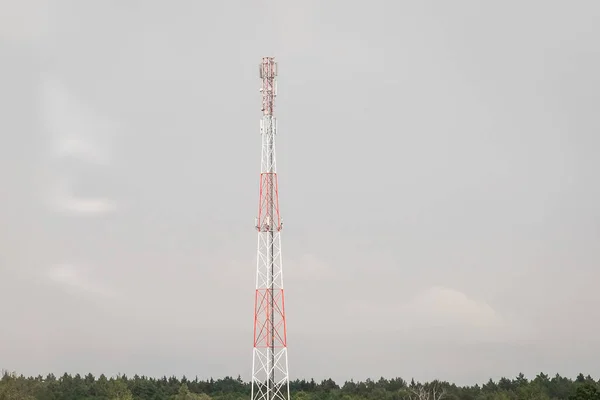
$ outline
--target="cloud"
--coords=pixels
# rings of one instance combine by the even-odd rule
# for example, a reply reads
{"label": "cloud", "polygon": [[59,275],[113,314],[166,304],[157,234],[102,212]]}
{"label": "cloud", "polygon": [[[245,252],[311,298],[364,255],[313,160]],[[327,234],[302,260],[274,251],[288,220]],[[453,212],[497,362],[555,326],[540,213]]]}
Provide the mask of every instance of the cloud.
{"label": "cloud", "polygon": [[467,343],[513,343],[532,339],[535,333],[531,326],[518,318],[500,313],[489,304],[483,301],[475,299],[460,291],[450,288],[438,286],[433,286],[421,291],[407,302],[385,306],[376,306],[372,303],[363,301],[353,303],[349,305],[348,312],[371,320],[378,319],[385,319],[387,327],[415,340],[433,343],[440,342],[452,342],[456,344]]}
{"label": "cloud", "polygon": [[105,198],[83,198],[74,196],[71,192],[67,183],[63,182],[62,184],[56,184],[50,197],[50,202],[54,209],[65,213],[87,216],[97,216],[109,213],[115,211],[117,207],[113,201]]}
{"label": "cloud", "polygon": [[457,324],[485,328],[497,328],[502,326],[504,322],[501,316],[487,303],[470,298],[464,293],[453,289],[434,286],[418,294],[406,307],[406,312],[414,314],[414,316],[436,321],[441,324]]}
{"label": "cloud", "polygon": [[443,333],[444,337],[459,341],[498,342],[516,341],[529,339],[533,333],[532,328],[516,318],[501,314],[486,302],[472,298],[460,291],[450,288],[434,286],[419,293],[407,303],[401,306],[399,312],[408,330],[413,330],[417,332],[434,332]]}
{"label": "cloud", "polygon": [[297,258],[292,258],[288,260],[284,257],[283,261],[284,277],[285,280],[290,279],[295,281],[298,280],[324,280],[333,277],[333,271],[329,265],[311,253],[307,253]]}
{"label": "cloud", "polygon": [[47,274],[47,278],[51,281],[65,287],[74,289],[81,292],[107,297],[111,297],[115,295],[115,293],[99,283],[95,282],[85,275],[83,269],[70,264],[61,264],[50,269]]}
{"label": "cloud", "polygon": [[[110,141],[119,131],[118,127],[112,120],[100,115],[69,92],[66,87],[57,80],[49,77],[44,77],[41,93],[41,108],[46,131],[50,134],[52,139],[51,153],[54,158],[76,158],[87,163],[91,163],[104,166],[109,165],[111,161]],[[68,180],[64,175],[57,178],[51,177],[50,182],[60,182],[52,185],[49,191],[49,202],[53,208],[59,211],[77,215],[96,216],[109,213],[116,209],[116,204],[111,200],[104,198],[85,198],[77,197],[72,194]]]}
{"label": "cloud", "polygon": [[278,28],[279,36],[281,38],[280,45],[289,51],[291,50],[299,53],[309,48],[314,41],[314,37],[316,28],[314,19],[315,11],[319,9],[313,0],[299,2],[276,2],[269,4],[269,8],[274,11],[273,17]]}
{"label": "cloud", "polygon": [[107,152],[103,151],[98,147],[93,145],[91,142],[79,137],[66,137],[55,142],[54,150],[57,157],[77,157],[89,162],[91,161],[96,163],[103,164],[108,163],[109,155]]}
{"label": "cloud", "polygon": [[48,0],[20,0],[16,1],[0,1],[0,38],[19,41],[35,40],[41,38],[47,32],[49,12],[49,4]]}
{"label": "cloud", "polygon": [[53,156],[62,157],[66,156],[77,157],[85,161],[106,165],[110,163],[110,147],[111,141],[119,131],[117,124],[113,121],[101,115],[68,91],[66,87],[57,80],[46,76],[43,81],[41,92],[41,110],[46,131],[53,137]]}
{"label": "cloud", "polygon": [[64,210],[73,213],[87,215],[92,215],[105,214],[115,210],[116,206],[111,201],[104,199],[84,199],[67,196],[57,201],[57,205]]}

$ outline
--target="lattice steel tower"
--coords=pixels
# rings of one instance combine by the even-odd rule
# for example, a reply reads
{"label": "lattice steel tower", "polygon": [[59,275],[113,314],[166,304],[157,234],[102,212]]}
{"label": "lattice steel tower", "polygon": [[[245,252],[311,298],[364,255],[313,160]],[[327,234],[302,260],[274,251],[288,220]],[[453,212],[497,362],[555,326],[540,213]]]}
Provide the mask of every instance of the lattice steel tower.
{"label": "lattice steel tower", "polygon": [[289,400],[289,382],[287,352],[286,325],[282,268],[282,257],[280,236],[282,225],[279,209],[275,150],[276,120],[273,114],[274,102],[277,92],[277,65],[272,57],[263,57],[259,68],[262,85],[260,90],[262,94],[262,116],[260,127],[262,142],[262,153],[258,215],[256,222],[258,237],[256,288],[254,316],[254,338],[252,388],[251,400]]}

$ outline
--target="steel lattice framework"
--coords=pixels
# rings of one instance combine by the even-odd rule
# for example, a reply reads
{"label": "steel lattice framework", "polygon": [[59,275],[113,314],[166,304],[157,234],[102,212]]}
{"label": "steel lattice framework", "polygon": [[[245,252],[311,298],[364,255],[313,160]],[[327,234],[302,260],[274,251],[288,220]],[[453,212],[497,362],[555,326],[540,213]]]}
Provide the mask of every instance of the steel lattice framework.
{"label": "steel lattice framework", "polygon": [[276,120],[273,114],[274,102],[277,92],[277,65],[272,57],[263,57],[259,68],[262,85],[260,90],[262,94],[262,116],[260,127],[262,142],[262,151],[258,216],[256,220],[256,228],[258,232],[256,287],[254,315],[254,338],[252,388],[251,400],[289,400],[289,384],[283,280],[281,241],[282,222],[279,211],[275,148]]}

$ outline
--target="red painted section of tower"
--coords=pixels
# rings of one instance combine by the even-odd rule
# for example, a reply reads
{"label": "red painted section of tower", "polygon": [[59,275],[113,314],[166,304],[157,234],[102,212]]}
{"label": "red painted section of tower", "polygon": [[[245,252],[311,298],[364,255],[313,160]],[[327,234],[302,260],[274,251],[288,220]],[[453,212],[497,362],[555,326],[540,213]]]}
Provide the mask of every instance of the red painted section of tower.
{"label": "red painted section of tower", "polygon": [[280,231],[281,229],[281,220],[279,211],[278,192],[278,185],[277,174],[273,172],[269,172],[265,173],[261,173],[260,182],[260,186],[258,218],[257,230],[267,232],[271,230]]}
{"label": "red painted section of tower", "polygon": [[[273,299],[274,307],[271,307],[271,289],[256,289],[254,336],[254,347],[259,348],[268,348],[273,347],[277,349],[282,348],[287,346],[286,333],[286,324],[284,306],[284,289],[273,289]],[[274,319],[274,325],[270,324],[272,319]]]}

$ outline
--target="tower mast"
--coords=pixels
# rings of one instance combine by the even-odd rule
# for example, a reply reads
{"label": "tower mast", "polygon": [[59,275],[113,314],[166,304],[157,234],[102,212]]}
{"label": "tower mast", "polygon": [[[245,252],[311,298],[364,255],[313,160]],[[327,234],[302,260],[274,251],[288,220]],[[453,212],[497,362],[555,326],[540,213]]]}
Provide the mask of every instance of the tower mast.
{"label": "tower mast", "polygon": [[282,222],[279,211],[275,148],[276,122],[274,115],[274,102],[277,92],[277,65],[273,57],[263,57],[259,69],[262,85],[260,90],[262,94],[262,118],[260,124],[262,148],[259,203],[256,227],[258,234],[256,285],[254,316],[254,338],[252,388],[251,400],[290,400],[287,352],[286,325],[284,298],[280,233],[282,229]]}

